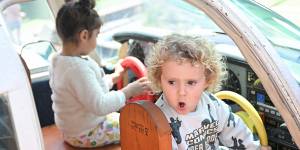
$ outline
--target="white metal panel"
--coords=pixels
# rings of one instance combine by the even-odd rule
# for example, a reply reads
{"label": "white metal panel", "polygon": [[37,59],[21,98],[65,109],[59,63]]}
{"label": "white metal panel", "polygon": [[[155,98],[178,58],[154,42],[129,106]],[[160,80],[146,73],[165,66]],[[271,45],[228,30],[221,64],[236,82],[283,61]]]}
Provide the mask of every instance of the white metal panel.
{"label": "white metal panel", "polygon": [[20,149],[23,150],[39,150],[44,149],[40,125],[38,119],[34,101],[33,96],[27,75],[19,57],[10,40],[4,26],[0,25],[0,88],[0,93],[6,93],[8,96],[9,105],[11,112],[16,134],[17,141]]}

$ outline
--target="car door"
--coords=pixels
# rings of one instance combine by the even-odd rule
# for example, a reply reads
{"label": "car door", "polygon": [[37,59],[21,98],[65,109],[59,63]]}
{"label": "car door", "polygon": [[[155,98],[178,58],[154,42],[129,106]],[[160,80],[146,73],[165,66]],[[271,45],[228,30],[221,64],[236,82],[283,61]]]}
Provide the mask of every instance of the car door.
{"label": "car door", "polygon": [[55,123],[54,122],[54,114],[52,110],[51,91],[49,84],[48,68],[52,54],[54,53],[59,46],[59,41],[55,31],[55,27],[54,18],[47,2],[42,0],[32,1],[28,1],[21,3],[16,3],[17,1],[12,0],[8,1],[2,1],[3,6],[5,6],[1,13],[2,16],[5,23],[4,25],[7,29],[9,37],[18,54],[23,58],[25,67],[29,69],[30,75],[31,87],[33,94],[36,106],[41,127]]}
{"label": "car door", "polygon": [[26,72],[18,55],[15,47],[11,40],[9,40],[10,37],[2,17],[0,17],[0,53],[1,51],[0,60],[0,101],[0,149],[24,149],[39,150],[43,149],[43,142],[38,117],[36,111],[35,105],[33,99],[33,95]]}

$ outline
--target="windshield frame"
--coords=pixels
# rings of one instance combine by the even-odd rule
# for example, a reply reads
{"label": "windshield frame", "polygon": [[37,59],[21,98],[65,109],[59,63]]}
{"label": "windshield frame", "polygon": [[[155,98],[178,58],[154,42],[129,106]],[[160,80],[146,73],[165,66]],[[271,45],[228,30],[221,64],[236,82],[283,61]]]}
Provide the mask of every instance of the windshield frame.
{"label": "windshield frame", "polygon": [[229,1],[220,1],[203,0],[199,1],[195,0],[186,0],[203,11],[228,35],[229,35],[241,51],[248,63],[261,80],[263,85],[271,99],[285,121],[290,132],[294,139],[296,144],[300,147],[300,95],[300,88],[296,80],[289,71],[284,69],[285,68],[283,62],[276,60],[282,60],[273,46],[258,29],[246,16]]}

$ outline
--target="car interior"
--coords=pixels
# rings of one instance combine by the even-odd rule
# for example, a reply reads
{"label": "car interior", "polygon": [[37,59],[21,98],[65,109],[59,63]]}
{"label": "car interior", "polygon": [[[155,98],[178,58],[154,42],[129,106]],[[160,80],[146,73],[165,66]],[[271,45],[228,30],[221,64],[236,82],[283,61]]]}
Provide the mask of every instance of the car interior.
{"label": "car interior", "polygon": [[[268,139],[268,144],[273,148],[282,149],[286,148],[293,149],[297,149],[297,148],[283,120],[268,96],[258,77],[244,59],[241,54],[237,54],[233,57],[232,54],[227,54],[222,51],[220,51],[223,55],[227,65],[228,78],[224,84],[221,91],[232,91],[244,97],[257,111],[263,122],[265,127]],[[114,35],[113,39],[123,44],[128,44],[128,49],[121,49],[126,52],[119,51],[119,53],[127,53],[127,56],[133,56],[137,58],[142,62],[143,62],[147,54],[147,50],[151,50],[151,46],[162,37],[131,31],[130,33],[123,32]],[[54,123],[51,107],[51,99],[49,99],[50,91],[48,86],[42,86],[37,83],[31,83],[39,88],[33,88],[34,93],[40,93],[34,98],[39,99],[43,99],[43,102],[35,102],[39,111],[38,112],[40,119],[41,125],[44,129],[55,130],[46,132],[50,134],[45,137],[50,137],[49,135],[55,133],[59,134],[54,126],[46,127]],[[222,44],[224,44],[224,35],[220,34],[212,37],[206,37],[215,43],[217,49],[223,49]],[[233,102],[225,99],[235,112],[243,110],[240,106]],[[128,73],[127,82],[135,81],[137,77],[133,72],[129,71]],[[142,113],[132,113],[126,112],[127,106],[124,109],[124,116],[136,115]],[[128,106],[129,107],[133,107],[144,108],[144,105],[152,105],[145,102],[140,105]],[[234,47],[234,42],[227,38],[226,44]],[[150,114],[155,112],[150,112],[145,109],[144,111]],[[122,119],[122,109],[121,111],[121,121]],[[222,41],[218,41],[218,39],[222,39]],[[138,139],[142,139],[139,135]],[[132,146],[132,142],[128,144]],[[166,135],[169,132],[165,131]],[[48,85],[45,82],[44,85]],[[43,97],[49,97],[46,99]],[[151,126],[157,126],[156,124]],[[122,137],[122,131],[121,133],[121,139]]]}
{"label": "car interior", "polygon": [[[272,102],[263,85],[257,75],[244,57],[235,43],[229,36],[222,32],[213,32],[213,34],[204,34],[203,36],[209,40],[222,55],[227,67],[227,80],[223,83],[221,91],[229,91],[235,93],[225,93],[225,97],[220,93],[215,93],[217,96],[231,106],[232,110],[239,115],[255,135],[264,139],[264,144],[268,144],[274,150],[294,150],[299,149],[293,139],[281,115]],[[52,54],[58,52],[60,47],[57,35],[54,34],[53,23],[40,21],[42,27],[36,26],[35,30],[39,30],[43,32],[27,31],[33,33],[32,35],[35,42],[28,42],[26,36],[24,40],[26,44],[20,48],[19,56],[27,73],[30,82],[40,126],[42,130],[44,145],[46,150],[73,150],[77,149],[65,144],[61,133],[55,125],[51,96],[52,92],[49,83],[49,75],[48,70],[49,64]],[[162,116],[162,112],[156,108],[153,102],[161,93],[152,94],[146,102],[144,97],[140,98],[132,103],[128,104],[120,110],[121,143],[114,144],[94,149],[107,150],[115,150],[126,149],[130,150],[140,148],[141,145],[148,149],[171,149],[171,138],[170,134],[171,130],[166,119]],[[98,59],[106,55],[117,57],[117,59],[124,59],[131,57],[138,59],[139,63],[143,64],[152,46],[165,35],[171,34],[170,32],[152,31],[146,31],[149,29],[145,28],[141,30],[121,30],[112,32],[110,41],[118,43],[117,49],[111,45],[99,47],[89,56],[97,62],[104,70],[107,74],[113,72],[113,68],[112,64],[116,63],[116,58],[105,59],[105,63]],[[0,150],[1,148],[1,143],[9,143],[3,144],[6,149],[16,149],[13,135],[5,132],[13,130],[9,118],[9,111],[5,106],[5,97],[0,95]],[[129,67],[126,73],[122,79],[123,86],[140,78],[139,72]],[[253,123],[249,118],[249,114],[243,112],[248,110],[243,105],[251,105],[255,110],[252,114],[260,117]],[[42,10],[46,2],[37,1],[31,1],[35,5],[43,5]],[[43,14],[43,17],[47,20],[53,20],[51,15]],[[117,90],[122,87],[115,85],[112,90]],[[27,14],[26,19],[35,18]],[[234,99],[243,99],[243,102],[237,101]],[[32,7],[22,6],[27,10]],[[260,127],[255,126],[256,123],[260,124]],[[43,36],[37,35],[43,33]]]}

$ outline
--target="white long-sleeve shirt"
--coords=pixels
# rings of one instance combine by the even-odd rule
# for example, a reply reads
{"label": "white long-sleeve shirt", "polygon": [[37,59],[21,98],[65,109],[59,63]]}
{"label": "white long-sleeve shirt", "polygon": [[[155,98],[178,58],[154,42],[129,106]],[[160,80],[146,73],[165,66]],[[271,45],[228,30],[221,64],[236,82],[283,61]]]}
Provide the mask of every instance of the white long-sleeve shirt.
{"label": "white long-sleeve shirt", "polygon": [[69,136],[76,136],[83,132],[93,128],[102,121],[104,120],[104,116],[112,112],[117,111],[123,106],[125,105],[125,96],[123,92],[119,91],[109,91],[112,85],[112,80],[106,80],[102,69],[92,60],[74,56],[63,56],[58,54],[53,57],[49,71],[50,71],[50,86],[53,92],[51,96],[53,103],[52,107],[54,111],[55,121],[58,128],[65,134]]}
{"label": "white long-sleeve shirt", "polygon": [[203,93],[195,111],[185,115],[180,115],[173,109],[169,106],[163,95],[157,100],[156,104],[164,113],[172,129],[172,150],[208,150],[219,149],[220,142],[221,143],[230,149],[240,149],[255,150],[260,148],[259,140],[255,140],[251,132],[248,128],[238,116],[231,112],[230,107],[222,101],[218,99],[211,94],[207,92],[203,92]]}

